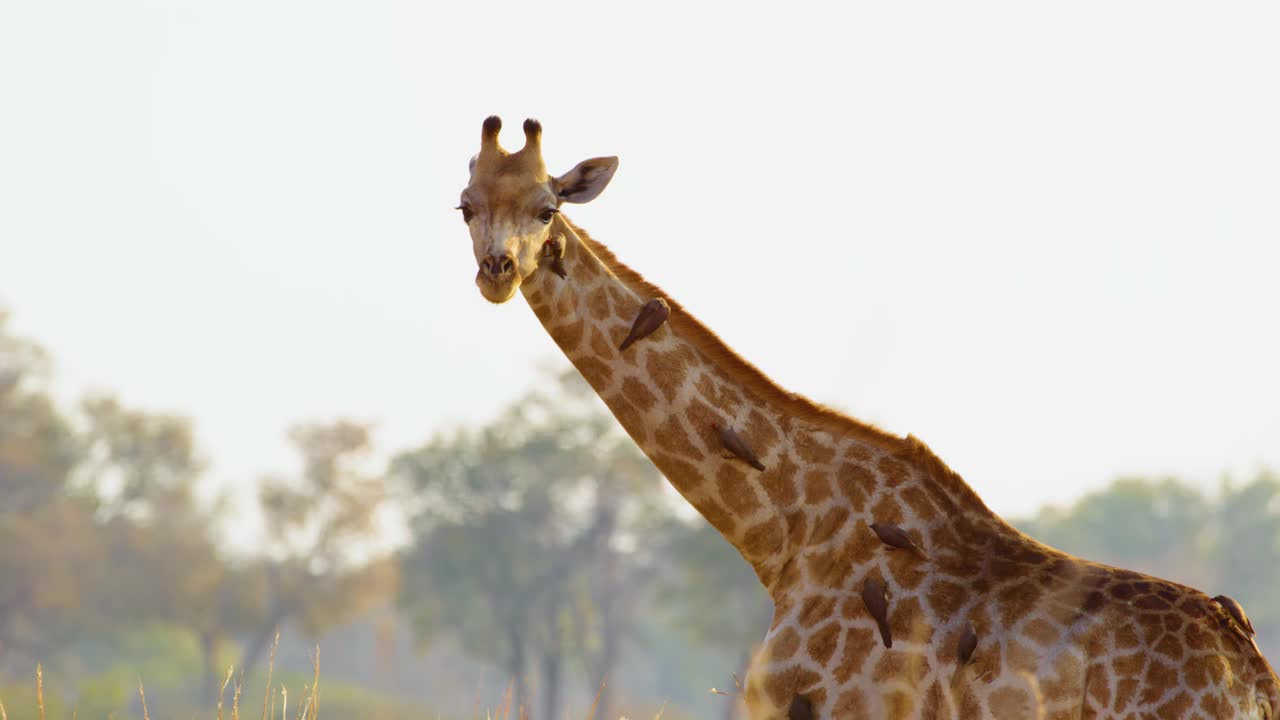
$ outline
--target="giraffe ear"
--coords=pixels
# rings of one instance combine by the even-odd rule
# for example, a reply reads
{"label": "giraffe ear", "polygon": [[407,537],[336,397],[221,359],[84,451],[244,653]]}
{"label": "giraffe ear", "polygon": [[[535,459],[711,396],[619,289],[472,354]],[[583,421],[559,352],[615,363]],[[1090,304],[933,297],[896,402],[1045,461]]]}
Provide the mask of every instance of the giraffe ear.
{"label": "giraffe ear", "polygon": [[566,174],[554,179],[554,188],[560,202],[585,203],[597,197],[607,186],[618,166],[617,156],[588,159],[580,163]]}

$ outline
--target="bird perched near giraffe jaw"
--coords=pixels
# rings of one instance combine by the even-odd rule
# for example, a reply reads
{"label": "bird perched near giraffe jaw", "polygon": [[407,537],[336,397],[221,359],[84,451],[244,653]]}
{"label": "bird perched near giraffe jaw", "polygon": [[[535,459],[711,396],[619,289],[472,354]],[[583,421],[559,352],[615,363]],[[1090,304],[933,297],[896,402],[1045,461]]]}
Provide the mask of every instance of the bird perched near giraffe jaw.
{"label": "bird perched near giraffe jaw", "polygon": [[928,555],[912,539],[903,529],[895,525],[886,523],[871,523],[870,527],[884,544],[896,549],[905,549],[911,551],[923,559],[928,559]]}
{"label": "bird perched near giraffe jaw", "polygon": [[563,260],[565,253],[563,234],[559,234],[543,242],[542,257],[550,260],[550,269],[562,279],[567,279],[567,274],[563,264]]}
{"label": "bird perched near giraffe jaw", "polygon": [[731,453],[758,471],[764,471],[766,467],[761,462],[746,442],[736,432],[732,427],[718,423],[713,423],[723,447]]}
{"label": "bird perched near giraffe jaw", "polygon": [[635,342],[646,337],[656,331],[666,322],[670,315],[670,307],[664,298],[656,298],[647,302],[640,310],[626,339],[621,343],[619,350],[624,351]]}

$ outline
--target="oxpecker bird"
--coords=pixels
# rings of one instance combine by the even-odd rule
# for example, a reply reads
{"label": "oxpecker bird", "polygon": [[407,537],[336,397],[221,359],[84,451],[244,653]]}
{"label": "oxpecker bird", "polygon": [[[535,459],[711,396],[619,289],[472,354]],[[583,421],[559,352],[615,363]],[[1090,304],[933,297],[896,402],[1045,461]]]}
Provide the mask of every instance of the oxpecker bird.
{"label": "oxpecker bird", "polygon": [[765,467],[744,440],[730,426],[714,422],[713,426],[717,431],[723,447],[758,471],[765,471]]}
{"label": "oxpecker bird", "polygon": [[911,538],[905,531],[896,525],[885,523],[872,523],[870,527],[883,543],[893,548],[910,550],[923,559],[927,559],[927,555]]}
{"label": "oxpecker bird", "polygon": [[635,342],[653,333],[665,324],[670,314],[670,305],[662,298],[656,298],[647,302],[640,310],[627,337],[619,347],[620,351],[624,351]]}
{"label": "oxpecker bird", "polygon": [[885,588],[876,580],[872,578],[867,578],[862,589],[862,599],[867,609],[878,625],[882,639],[885,648],[892,648],[891,632],[888,620],[888,603]]}
{"label": "oxpecker bird", "polygon": [[542,253],[543,257],[550,260],[550,269],[562,279],[566,278],[567,274],[563,264],[563,259],[565,252],[563,240],[563,235],[557,235],[545,241]]}
{"label": "oxpecker bird", "polygon": [[1241,605],[1233,599],[1225,595],[1219,595],[1212,599],[1225,609],[1240,628],[1244,631],[1246,635],[1251,637],[1256,634]]}

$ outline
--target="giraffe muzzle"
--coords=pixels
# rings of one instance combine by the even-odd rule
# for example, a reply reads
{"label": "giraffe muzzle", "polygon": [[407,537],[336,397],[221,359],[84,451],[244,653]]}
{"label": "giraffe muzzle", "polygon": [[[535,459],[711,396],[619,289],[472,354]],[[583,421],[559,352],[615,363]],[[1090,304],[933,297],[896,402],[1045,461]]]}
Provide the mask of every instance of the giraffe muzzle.
{"label": "giraffe muzzle", "polygon": [[522,282],[516,270],[516,264],[514,256],[510,253],[504,253],[500,255],[488,255],[481,260],[479,269],[476,276],[476,284],[485,298],[494,304],[506,302],[513,296]]}

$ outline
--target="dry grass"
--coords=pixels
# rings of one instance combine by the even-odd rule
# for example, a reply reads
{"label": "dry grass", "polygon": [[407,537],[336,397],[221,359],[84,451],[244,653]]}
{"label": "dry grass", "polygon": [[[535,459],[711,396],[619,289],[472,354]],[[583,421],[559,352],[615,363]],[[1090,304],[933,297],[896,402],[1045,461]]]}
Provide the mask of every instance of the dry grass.
{"label": "dry grass", "polygon": [[140,678],[138,688],[144,715],[144,720],[150,720],[146,702],[145,691],[141,680]]}
{"label": "dry grass", "polygon": [[[289,718],[288,689],[282,682],[278,687],[272,685],[275,658],[279,640],[278,633],[270,653],[267,674],[267,690],[264,695],[262,720],[318,720],[320,705],[318,690],[320,678],[320,654],[317,646],[312,659],[313,676],[310,683],[304,686],[300,702],[295,702],[295,711],[293,717]],[[223,720],[225,694],[235,675],[229,720],[240,720],[240,701],[243,689],[243,669],[237,677],[234,666],[229,668],[219,689],[216,707],[216,720]],[[484,712],[486,720],[529,720],[528,707],[513,707],[514,685],[509,685],[498,708]],[[46,713],[44,697],[43,666],[38,664],[36,672],[36,702],[41,720],[45,720]],[[144,720],[151,720],[143,682],[139,679],[138,692]],[[600,695],[598,691],[587,718],[595,717]],[[0,720],[8,720],[6,709],[0,697]],[[652,720],[661,720],[665,710],[665,703]],[[278,716],[276,708],[277,697],[280,705]]]}
{"label": "dry grass", "polygon": [[[262,720],[291,720],[288,714],[288,689],[282,683],[278,688],[272,686],[275,656],[279,640],[278,632],[271,651],[268,667],[268,680],[267,691],[264,695]],[[309,685],[304,686],[301,703],[297,705],[293,720],[317,720],[320,706],[318,690],[320,677],[319,650],[317,646],[313,658],[313,676]],[[47,720],[44,697],[43,666],[37,663],[36,676],[36,702],[40,719]],[[241,720],[239,709],[243,685],[243,670],[235,683],[232,700],[230,720]],[[216,709],[218,720],[223,720],[225,692],[234,674],[234,667],[230,667],[227,672],[219,691]],[[144,720],[151,720],[143,682],[139,679],[138,690]],[[8,720],[7,712],[0,698],[0,720]],[[280,700],[280,715],[276,715],[275,706],[277,695]],[[77,709],[73,714],[78,715]]]}
{"label": "dry grass", "polygon": [[226,689],[232,678],[234,670],[234,666],[230,666],[228,670],[223,682],[220,688],[217,706],[217,720],[223,720],[223,705]]}
{"label": "dry grass", "polygon": [[[268,699],[270,699],[273,709],[274,703],[274,692],[271,691],[272,675],[274,665],[274,661],[279,642],[279,630],[277,629],[271,649],[269,659],[267,682],[268,691],[264,698],[263,711],[262,720],[268,720]],[[238,718],[233,718],[233,720],[238,720]]]}
{"label": "dry grass", "polygon": [[36,678],[37,688],[37,701],[41,720],[45,720],[45,711],[43,693],[43,679],[42,666],[37,664]]}

